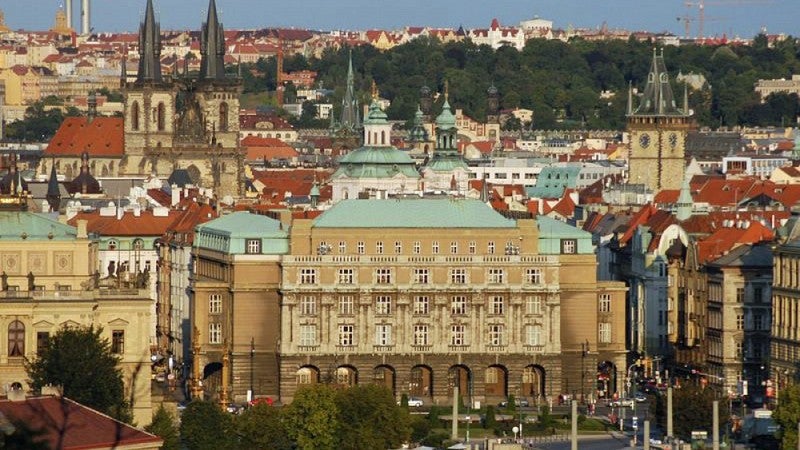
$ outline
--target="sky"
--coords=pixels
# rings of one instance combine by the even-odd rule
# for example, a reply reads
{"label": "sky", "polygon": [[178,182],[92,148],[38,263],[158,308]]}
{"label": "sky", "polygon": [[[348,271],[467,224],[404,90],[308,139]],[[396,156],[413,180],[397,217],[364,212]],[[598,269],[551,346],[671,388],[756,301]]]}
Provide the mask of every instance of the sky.
{"label": "sky", "polygon": [[[605,22],[608,27],[658,32],[667,31],[683,36],[685,31],[683,17],[690,16],[691,36],[697,35],[698,7],[685,7],[686,0],[291,0],[287,1],[261,0],[215,0],[225,29],[277,27],[290,27],[326,30],[398,29],[408,25],[458,28],[462,24],[465,28],[488,27],[493,17],[502,24],[514,25],[536,16],[553,21],[556,28],[579,27],[598,28]],[[770,33],[800,34],[800,0],[705,0],[705,36],[752,37],[764,28]],[[91,0],[91,26],[98,32],[136,31],[147,0]],[[55,12],[64,0],[0,0],[0,9],[4,10],[6,23],[11,29],[44,30],[53,26]],[[198,29],[205,16],[209,0],[153,0],[157,15],[163,29]],[[75,27],[79,28],[80,0],[73,0]],[[696,5],[702,0],[688,0]]]}

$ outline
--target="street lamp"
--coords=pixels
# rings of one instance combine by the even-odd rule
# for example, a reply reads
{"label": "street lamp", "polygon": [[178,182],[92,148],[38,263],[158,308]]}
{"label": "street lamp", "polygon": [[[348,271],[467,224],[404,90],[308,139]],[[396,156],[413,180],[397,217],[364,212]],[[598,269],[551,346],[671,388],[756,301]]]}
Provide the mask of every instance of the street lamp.
{"label": "street lamp", "polygon": [[255,396],[254,393],[254,358],[255,352],[254,339],[255,338],[251,337],[250,350],[250,384],[249,401],[253,401]]}
{"label": "street lamp", "polygon": [[467,424],[466,437],[466,442],[469,442],[470,440],[470,431],[471,417],[472,416],[468,415],[466,417]]}

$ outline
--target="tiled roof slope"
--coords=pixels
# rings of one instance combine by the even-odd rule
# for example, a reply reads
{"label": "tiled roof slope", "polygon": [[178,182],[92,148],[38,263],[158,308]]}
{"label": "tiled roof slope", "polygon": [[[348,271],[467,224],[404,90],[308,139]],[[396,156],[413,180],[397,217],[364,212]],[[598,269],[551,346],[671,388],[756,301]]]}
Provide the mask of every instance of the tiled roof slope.
{"label": "tiled roof slope", "polygon": [[89,153],[90,157],[110,157],[123,156],[124,150],[124,141],[123,118],[119,117],[96,117],[89,123],[86,117],[67,117],[62,123],[44,152],[45,156],[79,156],[85,151]]}

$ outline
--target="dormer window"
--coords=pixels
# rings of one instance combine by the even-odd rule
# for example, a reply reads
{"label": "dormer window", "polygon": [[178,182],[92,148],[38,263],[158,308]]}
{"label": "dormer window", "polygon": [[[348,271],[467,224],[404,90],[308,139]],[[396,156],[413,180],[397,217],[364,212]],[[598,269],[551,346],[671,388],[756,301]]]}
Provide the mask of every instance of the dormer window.
{"label": "dormer window", "polygon": [[247,254],[261,254],[261,239],[246,239],[246,243],[245,250]]}

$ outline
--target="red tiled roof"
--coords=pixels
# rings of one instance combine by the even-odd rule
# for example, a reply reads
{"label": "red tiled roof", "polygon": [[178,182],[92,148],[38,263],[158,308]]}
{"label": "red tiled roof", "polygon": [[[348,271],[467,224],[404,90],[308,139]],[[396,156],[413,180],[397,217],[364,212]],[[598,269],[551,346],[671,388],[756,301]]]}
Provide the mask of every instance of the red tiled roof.
{"label": "red tiled roof", "polygon": [[569,193],[569,190],[565,190],[563,198],[550,210],[556,212],[562,216],[568,218],[572,217],[576,206]]}
{"label": "red tiled roof", "polygon": [[0,400],[0,412],[12,422],[25,423],[30,429],[41,431],[36,440],[47,444],[49,448],[56,448],[68,450],[83,450],[117,448],[118,449],[148,447],[157,447],[163,443],[162,439],[118,421],[69,399],[49,397],[30,397],[23,401]]}
{"label": "red tiled roof", "polygon": [[97,117],[89,124],[86,117],[66,117],[43,153],[46,156],[80,156],[85,150],[91,157],[106,156],[122,156],[124,152],[124,141],[123,118],[119,117]]}
{"label": "red tiled roof", "polygon": [[179,211],[172,211],[166,216],[154,216],[152,211],[142,211],[140,216],[136,216],[130,211],[124,213],[120,219],[115,216],[101,216],[98,211],[86,213],[86,212],[79,213],[71,219],[68,223],[73,226],[77,225],[77,220],[88,220],[87,231],[97,233],[102,236],[160,236],[164,234],[168,228],[174,221]]}
{"label": "red tiled roof", "polygon": [[736,222],[734,227],[721,227],[709,236],[698,242],[698,262],[704,263],[723,255],[727,252],[740,245],[749,244],[772,240],[775,236],[770,230],[760,223],[756,221],[751,221],[745,225]]}
{"label": "red tiled roof", "polygon": [[677,203],[680,193],[680,189],[663,189],[656,194],[653,201],[657,204],[673,204]]}
{"label": "red tiled roof", "polygon": [[263,138],[255,136],[249,136],[241,141],[242,146],[247,147],[247,153],[246,160],[251,161],[266,159],[290,159],[298,157],[299,153],[295,149],[276,138]]}

